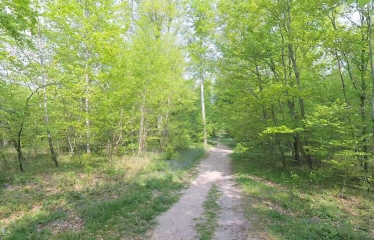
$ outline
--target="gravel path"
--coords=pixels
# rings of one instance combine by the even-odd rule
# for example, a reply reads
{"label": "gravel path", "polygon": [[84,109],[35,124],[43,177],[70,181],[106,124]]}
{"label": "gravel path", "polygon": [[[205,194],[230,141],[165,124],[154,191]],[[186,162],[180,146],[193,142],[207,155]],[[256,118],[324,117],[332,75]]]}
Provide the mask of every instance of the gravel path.
{"label": "gravel path", "polygon": [[249,236],[249,232],[250,224],[244,216],[240,206],[241,203],[240,198],[241,193],[239,188],[235,186],[234,178],[231,174],[230,164],[230,160],[227,155],[232,152],[225,145],[218,145],[210,151],[210,156],[202,161],[198,168],[198,176],[191,184],[189,188],[181,193],[183,194],[179,201],[170,209],[162,215],[158,217],[158,225],[154,231],[151,239],[156,240],[184,240],[199,239],[194,228],[196,223],[195,219],[199,219],[203,213],[203,203],[213,183],[217,186],[219,191],[222,193],[218,201],[221,208],[218,218],[218,225],[213,239],[222,240],[251,240],[256,239]]}

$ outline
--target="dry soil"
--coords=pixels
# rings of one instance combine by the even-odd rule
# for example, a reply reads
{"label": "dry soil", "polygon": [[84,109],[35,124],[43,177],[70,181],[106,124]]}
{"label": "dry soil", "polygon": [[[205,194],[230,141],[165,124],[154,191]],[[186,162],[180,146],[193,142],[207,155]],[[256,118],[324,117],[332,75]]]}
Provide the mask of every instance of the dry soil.
{"label": "dry soil", "polygon": [[259,239],[251,236],[251,224],[244,216],[241,206],[241,191],[234,181],[234,177],[231,172],[230,158],[228,156],[232,151],[224,145],[218,145],[210,151],[209,157],[203,160],[198,167],[198,176],[191,184],[189,188],[183,191],[182,196],[179,201],[166,212],[157,219],[158,225],[153,232],[151,239],[156,240],[184,240],[199,239],[198,235],[195,229],[197,219],[201,218],[204,211],[203,204],[212,185],[215,184],[221,193],[221,195],[218,201],[221,209],[218,216],[218,224],[213,239],[222,240],[248,240]]}

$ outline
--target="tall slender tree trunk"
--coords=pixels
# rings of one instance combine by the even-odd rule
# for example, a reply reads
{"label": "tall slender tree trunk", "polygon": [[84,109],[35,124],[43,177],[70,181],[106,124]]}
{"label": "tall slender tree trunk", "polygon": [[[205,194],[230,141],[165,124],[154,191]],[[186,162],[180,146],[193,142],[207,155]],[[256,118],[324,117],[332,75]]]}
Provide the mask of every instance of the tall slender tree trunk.
{"label": "tall slender tree trunk", "polygon": [[202,61],[200,64],[200,90],[201,108],[202,117],[203,127],[203,138],[204,146],[207,146],[207,135],[206,120],[205,103],[204,85],[203,73],[202,72]]}
{"label": "tall slender tree trunk", "polygon": [[146,121],[146,88],[145,88],[142,96],[142,100],[140,108],[140,121],[139,125],[138,142],[138,157],[146,151],[146,140],[147,136]]}
{"label": "tall slender tree trunk", "polygon": [[[296,81],[297,87],[300,92],[302,91],[302,88],[300,78],[300,72],[299,72],[296,60],[295,54],[293,50],[293,46],[290,42],[288,45],[289,53],[289,55],[292,65]],[[300,95],[298,98],[299,101],[300,111],[302,119],[306,118],[305,117],[305,111],[304,100]]]}
{"label": "tall slender tree trunk", "polygon": [[[373,142],[374,140],[374,67],[373,52],[373,48],[372,29],[372,25],[370,12],[372,11],[373,3],[369,3],[368,6],[368,17],[367,17],[369,37],[369,52],[371,73],[372,91],[372,104],[371,108],[372,114],[371,118],[372,126]],[[368,169],[368,164],[366,161],[364,168],[367,169]]]}
{"label": "tall slender tree trunk", "polygon": [[24,171],[23,167],[23,163],[24,159],[22,148],[22,143],[21,139],[24,126],[24,125],[23,121],[20,126],[20,129],[18,130],[16,139],[14,141],[14,147],[16,148],[19,164],[20,170],[23,171]]}
{"label": "tall slender tree trunk", "polygon": [[[291,5],[290,7],[291,2],[289,1],[288,0],[287,23],[287,32],[289,37],[288,38],[288,46],[289,58],[291,62],[296,81],[296,84],[298,89],[301,94],[302,90],[302,89],[300,77],[300,72],[297,63],[296,59],[296,55],[294,51],[294,47],[291,41],[292,32],[291,23],[292,22],[291,15]],[[301,152],[306,160],[309,168],[310,170],[313,169],[313,164],[311,155],[306,151],[304,151],[304,150],[301,143],[299,134],[295,134],[295,148],[297,143],[298,144],[300,148]],[[302,120],[305,119],[305,111],[304,100],[301,95],[298,98],[301,116]],[[304,137],[304,145],[308,145],[308,142],[306,137]]]}
{"label": "tall slender tree trunk", "polygon": [[[339,51],[335,49],[334,53],[337,61],[338,66],[339,74],[341,81],[344,98],[346,105],[350,105],[349,104],[346,92],[346,87],[344,79],[343,72],[342,62],[338,52]],[[333,12],[331,17],[329,16],[330,19],[334,30],[336,31],[337,29],[336,23],[336,19],[334,14]],[[334,40],[334,43],[337,44],[338,44],[338,40]]]}
{"label": "tall slender tree trunk", "polygon": [[[366,87],[365,78],[364,69],[361,69],[361,90],[362,92],[360,94],[360,113],[362,125],[361,131],[362,143],[362,149],[364,153],[368,153],[368,144],[366,136],[367,132],[366,117]],[[368,156],[364,155],[364,159],[362,163],[362,167],[365,169],[367,169],[367,157]]]}
{"label": "tall slender tree trunk", "polygon": [[172,92],[170,92],[167,102],[168,102],[168,109],[166,111],[163,123],[164,124],[163,133],[162,135],[165,140],[165,144],[167,145],[169,141],[168,142],[169,134],[169,111],[171,106]]}
{"label": "tall slender tree trunk", "polygon": [[[367,120],[366,111],[366,103],[367,99],[366,92],[366,86],[367,88],[365,77],[365,73],[367,69],[367,59],[365,59],[366,52],[364,48],[361,52],[360,66],[359,68],[361,75],[361,82],[360,103],[360,112],[362,124],[361,132],[362,142],[362,151],[365,153],[369,153],[368,152],[368,140],[366,136],[367,132],[367,127],[366,118]],[[363,156],[362,166],[364,170],[367,170],[368,165],[367,160],[368,162],[368,158],[367,154]],[[363,27],[365,23],[365,17],[362,12],[360,14],[361,26]],[[367,40],[363,31],[362,29],[361,36],[361,38],[363,45]]]}
{"label": "tall slender tree trunk", "polygon": [[45,67],[43,53],[42,37],[41,30],[40,19],[38,22],[38,39],[39,57],[42,71],[41,78],[42,76],[43,92],[43,99],[44,117],[44,121],[46,126],[46,130],[49,147],[52,158],[52,160],[57,168],[58,162],[56,154],[53,145],[52,135],[49,126],[48,102],[47,95],[47,78],[45,72]]}
{"label": "tall slender tree trunk", "polygon": [[[85,92],[84,103],[85,115],[86,135],[86,153],[89,154],[91,153],[91,144],[90,146],[91,138],[90,127],[89,108],[90,108],[89,95],[90,91],[89,90],[90,85],[89,66],[90,52],[86,44],[84,44],[85,50],[85,70],[84,74],[85,80]],[[85,4],[85,16],[86,18],[90,18],[90,12],[88,6],[88,1],[86,1]]]}
{"label": "tall slender tree trunk", "polygon": [[73,142],[70,136],[72,131],[72,127],[70,125],[69,130],[69,132],[68,130],[66,135],[69,147],[69,153],[72,157],[74,155],[74,151],[75,141]]}
{"label": "tall slender tree trunk", "polygon": [[171,99],[171,94],[170,94],[167,100],[167,110],[166,108],[165,112],[161,112],[157,118],[157,125],[159,137],[160,137],[159,142],[161,151],[164,151],[165,147],[169,146],[168,145],[168,126],[169,110]]}
{"label": "tall slender tree trunk", "polygon": [[117,147],[118,145],[122,144],[123,138],[123,122],[124,112],[124,108],[122,105],[120,113],[119,127],[119,131],[117,140],[114,142],[114,138],[113,141]]}
{"label": "tall slender tree trunk", "polygon": [[[301,92],[302,90],[300,78],[300,74],[298,68],[294,51],[293,52],[293,47],[291,43],[288,44],[288,45],[290,57],[292,64],[296,80],[296,83],[299,91]],[[299,144],[300,146],[301,144],[300,149],[306,160],[308,165],[309,169],[313,170],[313,164],[311,155],[306,151],[303,150],[302,147],[300,140],[299,134],[296,134],[295,138],[296,136],[295,143]],[[303,119],[305,119],[305,111],[304,100],[300,95],[298,98],[299,102],[301,117]],[[304,144],[308,146],[308,142],[306,138],[304,138]]]}
{"label": "tall slender tree trunk", "polygon": [[[89,87],[90,81],[87,71],[85,74],[86,87],[85,88],[85,100],[84,98],[85,104],[85,108],[84,106],[86,116],[85,116],[86,134],[86,153],[89,154],[91,153],[90,138],[91,138],[90,133],[90,128],[89,109],[89,96],[88,98],[89,92]],[[87,70],[87,67],[86,68]]]}
{"label": "tall slender tree trunk", "polygon": [[[292,77],[291,76],[291,71],[288,71],[288,66],[291,64],[286,64],[286,52],[285,47],[286,45],[283,33],[281,30],[282,50],[281,54],[282,56],[282,66],[283,70],[284,86],[288,85],[287,79]],[[299,165],[301,164],[300,160],[299,143],[299,139],[298,141],[299,135],[295,134],[293,138],[293,144],[291,140],[290,144],[290,148],[291,150],[296,164]],[[293,100],[287,100],[287,102],[290,112],[291,117],[297,122],[298,117],[295,111],[294,103]],[[288,61],[290,61],[289,55],[288,57]],[[282,29],[282,26],[280,26],[280,29]],[[286,94],[288,95],[288,93],[286,90]]]}
{"label": "tall slender tree trunk", "polygon": [[335,51],[335,55],[337,59],[338,68],[341,81],[343,94],[344,96],[344,98],[346,105],[350,105],[349,104],[346,92],[346,88],[343,74],[343,70],[341,65],[341,61],[340,59],[337,51]]}
{"label": "tall slender tree trunk", "polygon": [[201,110],[202,114],[203,130],[203,139],[205,147],[207,144],[207,136],[206,119],[205,105],[204,94],[204,83],[202,79],[201,80],[200,86],[201,96]]}

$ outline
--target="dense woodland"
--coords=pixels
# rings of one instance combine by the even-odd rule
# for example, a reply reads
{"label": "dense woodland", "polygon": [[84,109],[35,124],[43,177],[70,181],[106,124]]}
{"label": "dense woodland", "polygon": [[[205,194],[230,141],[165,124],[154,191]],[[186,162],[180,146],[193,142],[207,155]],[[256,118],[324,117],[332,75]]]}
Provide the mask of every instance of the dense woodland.
{"label": "dense woodland", "polygon": [[217,78],[215,91],[217,95],[217,107],[224,119],[225,127],[239,143],[236,149],[244,151],[259,151],[266,156],[266,160],[275,163],[281,163],[284,168],[295,165],[308,167],[311,173],[321,170],[336,171],[355,181],[360,187],[368,191],[373,179],[374,101],[374,74],[372,36],[372,23],[373,5],[367,1],[359,1],[355,3],[340,1],[315,1],[306,3],[301,1],[239,1],[235,6],[223,1],[217,5],[220,23],[216,44],[221,56],[216,66]]}
{"label": "dense woodland", "polygon": [[315,1],[309,2],[285,0],[191,1],[157,0],[110,1],[37,1],[1,1],[1,34],[0,129],[2,165],[14,164],[16,158],[22,171],[24,162],[37,153],[48,153],[53,164],[58,165],[60,155],[80,155],[88,161],[92,153],[110,157],[124,154],[141,156],[147,152],[163,152],[170,155],[189,146],[193,142],[207,142],[207,137],[215,135],[220,130],[226,130],[237,142],[236,151],[257,151],[262,157],[257,161],[267,161],[284,166],[306,166],[312,173],[324,168],[344,172],[367,190],[373,181],[374,113],[374,71],[372,33],[373,4],[368,1]]}
{"label": "dense woodland", "polygon": [[134,240],[151,229],[155,217],[169,208],[179,198],[177,193],[190,178],[189,172],[204,154],[204,148],[223,136],[223,142],[234,148],[233,168],[252,203],[257,201],[258,213],[266,218],[263,226],[279,221],[273,233],[287,239],[369,239],[374,236],[372,194],[374,186],[374,91],[373,24],[374,2],[368,0],[57,0],[0,0],[0,235],[12,239],[55,239],[92,239],[92,234],[120,240],[125,235]]}
{"label": "dense woodland", "polygon": [[[202,124],[194,81],[187,81],[184,76],[187,69],[185,48],[190,45],[181,33],[186,30],[187,10],[181,2],[174,1],[6,1],[0,4],[2,13],[1,66],[1,138],[3,142],[3,149],[14,145],[21,169],[23,161],[28,158],[27,152],[49,152],[54,163],[57,167],[59,154],[103,154],[108,156],[126,154],[141,155],[148,151],[173,151],[189,145],[193,141],[201,140]],[[188,37],[188,41],[195,41],[192,37]]]}

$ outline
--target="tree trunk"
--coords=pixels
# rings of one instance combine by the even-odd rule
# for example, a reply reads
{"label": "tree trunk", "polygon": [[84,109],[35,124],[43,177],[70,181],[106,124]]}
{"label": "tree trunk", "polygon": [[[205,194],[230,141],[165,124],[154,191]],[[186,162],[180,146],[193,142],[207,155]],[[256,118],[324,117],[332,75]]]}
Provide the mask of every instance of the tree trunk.
{"label": "tree trunk", "polygon": [[67,137],[69,148],[69,153],[72,157],[74,154],[74,146],[68,133]]}
{"label": "tree trunk", "polygon": [[90,128],[89,111],[89,100],[88,96],[89,92],[89,86],[90,82],[89,77],[87,72],[85,75],[86,84],[85,95],[85,110],[86,116],[85,116],[86,134],[86,153],[89,154],[91,153],[90,140]]}
{"label": "tree trunk", "polygon": [[119,127],[119,131],[118,138],[115,142],[114,140],[116,139],[113,139],[113,141],[115,144],[115,146],[121,145],[123,141],[123,120],[124,112],[124,108],[122,105],[120,113]]}
{"label": "tree trunk", "polygon": [[[85,80],[85,92],[84,103],[85,115],[86,135],[86,153],[89,154],[91,153],[91,148],[90,144],[91,138],[90,128],[89,109],[90,104],[89,100],[89,96],[90,92],[89,89],[90,85],[89,66],[90,52],[86,44],[87,43],[84,43],[85,55],[85,70],[84,74]],[[85,6],[84,10],[85,18],[90,18],[90,11],[88,7],[88,1],[85,1]]]}
{"label": "tree trunk", "polygon": [[297,165],[300,165],[301,164],[300,160],[299,145],[300,139],[299,141],[299,136],[298,134],[294,136],[293,148],[294,152],[294,159]]}
{"label": "tree trunk", "polygon": [[335,51],[335,55],[337,59],[338,66],[340,78],[341,79],[342,89],[344,97],[345,102],[348,107],[349,104],[346,92],[346,88],[343,74],[343,70],[341,65],[341,61],[340,59],[337,51]]}
{"label": "tree trunk", "polygon": [[162,152],[164,151],[164,147],[163,134],[163,117],[162,113],[160,113],[157,118],[157,127],[158,131],[159,139],[160,148]]}
{"label": "tree trunk", "polygon": [[[85,120],[86,132],[86,153],[89,154],[91,153],[91,149],[90,142],[91,138],[90,129],[89,106],[90,108],[89,95],[90,91],[89,90],[90,85],[89,68],[89,62],[90,54],[88,49],[86,45],[85,47],[85,53],[86,51],[85,58],[85,67],[84,72],[85,84],[84,103]],[[89,15],[88,10],[86,10],[86,17],[90,16]]]}
{"label": "tree trunk", "polygon": [[[290,64],[286,64],[286,58],[285,41],[282,31],[281,33],[282,47],[282,51],[281,56],[282,54],[282,60],[283,76],[285,81],[284,84],[286,87],[288,84],[287,79],[291,77],[291,69],[288,74],[288,65]],[[296,164],[299,165],[301,164],[300,160],[299,143],[299,135],[295,134],[293,138],[293,142],[294,143],[290,142],[290,148],[291,150]],[[289,108],[291,117],[297,122],[298,121],[298,117],[295,111],[295,105],[293,99],[287,101],[287,104]],[[290,52],[288,56],[288,60],[290,63]],[[280,26],[280,29],[282,29],[282,26]],[[286,94],[288,95],[288,93],[286,90]]]}
{"label": "tree trunk", "polygon": [[[286,168],[287,166],[285,157],[280,138],[279,137],[275,135],[274,138],[274,146],[275,150],[278,144],[278,146],[281,154],[280,158],[281,157],[283,167]],[[278,125],[278,123],[274,108],[274,105],[272,105],[271,110],[271,114],[273,123],[276,128]]]}
{"label": "tree trunk", "polygon": [[[346,93],[346,88],[343,74],[343,70],[341,60],[337,50],[335,49],[334,53],[337,60],[338,68],[341,81],[343,94],[344,96],[345,102],[348,106],[349,105],[348,100]],[[333,12],[331,17],[329,17],[331,21],[333,27],[336,32],[337,29],[336,23],[336,19]],[[333,43],[338,44],[338,41],[336,40],[333,41],[335,42]]]}
{"label": "tree trunk", "polygon": [[52,158],[52,160],[57,168],[58,162],[56,154],[53,145],[52,136],[51,132],[49,128],[49,120],[48,109],[47,88],[47,78],[45,72],[45,67],[43,55],[42,37],[41,32],[40,19],[38,22],[38,38],[39,56],[42,72],[41,74],[43,87],[43,99],[44,117],[44,121],[46,126],[46,130],[49,147]]}
{"label": "tree trunk", "polygon": [[200,71],[200,89],[201,107],[202,118],[203,126],[203,138],[204,146],[207,146],[207,136],[206,119],[205,104],[204,87],[204,83],[202,71],[202,64],[201,62]]}
{"label": "tree trunk", "polygon": [[18,132],[17,137],[14,141],[14,145],[16,149],[18,157],[20,170],[23,171],[24,171],[23,166],[24,157],[23,156],[22,145],[21,140],[23,128],[24,124],[22,123]]}
{"label": "tree trunk", "polygon": [[138,141],[138,157],[146,151],[146,139],[147,135],[146,124],[146,101],[146,88],[145,88],[143,93],[141,106],[140,107],[140,115],[141,113],[139,126]]}
{"label": "tree trunk", "polygon": [[[363,157],[362,166],[364,170],[367,170],[368,165],[367,160],[368,162],[368,157],[366,153],[368,153],[368,144],[366,134],[367,134],[366,111],[366,99],[367,101],[366,92],[366,88],[365,73],[367,69],[367,62],[365,58],[366,52],[364,48],[361,52],[360,66],[359,68],[361,75],[361,82],[360,103],[360,113],[362,124],[361,134],[362,140],[362,150],[365,154]],[[361,21],[361,26],[364,26],[365,22],[365,16],[361,13],[360,19]],[[360,33],[362,34],[361,38],[363,45],[366,41],[366,40],[364,32]]]}
{"label": "tree trunk", "polygon": [[[302,92],[301,80],[300,79],[300,74],[297,63],[296,59],[296,55],[294,51],[294,47],[291,41],[292,32],[291,23],[292,22],[291,15],[291,8],[289,0],[287,3],[288,4],[287,15],[287,25],[286,30],[289,38],[288,39],[288,45],[287,43],[289,54],[289,59],[291,63],[295,77],[296,81],[296,85],[300,93]],[[297,144],[301,151],[308,164],[308,166],[311,171],[312,167],[313,169],[312,158],[309,153],[304,151],[303,146],[301,143],[300,139],[299,134],[296,134],[295,139],[295,146]],[[306,119],[305,118],[305,111],[304,100],[301,95],[298,98],[301,116],[302,120]],[[308,146],[308,141],[304,136],[304,144]]]}
{"label": "tree trunk", "polygon": [[[373,139],[374,141],[374,66],[373,53],[373,49],[372,30],[371,17],[370,13],[372,9],[372,3],[369,3],[368,6],[368,14],[367,18],[369,35],[369,47],[370,55],[369,53],[370,61],[371,72],[372,92],[372,104],[371,108],[372,112],[371,120],[372,124],[372,129]],[[365,162],[364,169],[368,170],[368,164],[369,163]]]}
{"label": "tree trunk", "polygon": [[[296,80],[296,83],[299,91],[301,92],[302,90],[300,78],[300,74],[298,68],[294,51],[293,50],[293,45],[289,43],[288,46],[289,52],[289,56],[291,61],[295,76]],[[299,103],[302,120],[303,119],[305,118],[305,110],[304,101],[302,97],[300,96],[297,98],[299,99]]]}
{"label": "tree trunk", "polygon": [[[302,90],[300,78],[300,74],[298,68],[295,55],[292,44],[288,43],[289,52],[289,56],[292,63],[293,68],[296,80],[296,83],[299,91],[301,92]],[[300,149],[306,160],[308,164],[309,169],[311,170],[313,169],[313,165],[312,158],[308,151],[304,151],[304,150],[301,144],[299,134],[296,134],[295,139],[295,148],[300,146]],[[304,121],[305,117],[305,110],[304,101],[303,99],[300,95],[298,98],[299,102],[301,117]],[[308,146],[308,142],[306,138],[304,138],[304,144]],[[295,160],[299,161],[298,159]]]}

